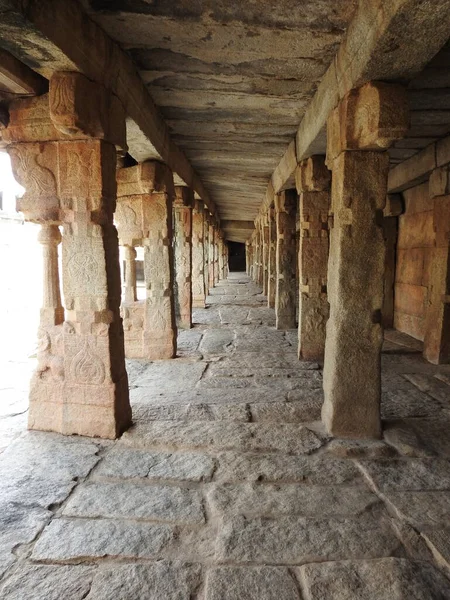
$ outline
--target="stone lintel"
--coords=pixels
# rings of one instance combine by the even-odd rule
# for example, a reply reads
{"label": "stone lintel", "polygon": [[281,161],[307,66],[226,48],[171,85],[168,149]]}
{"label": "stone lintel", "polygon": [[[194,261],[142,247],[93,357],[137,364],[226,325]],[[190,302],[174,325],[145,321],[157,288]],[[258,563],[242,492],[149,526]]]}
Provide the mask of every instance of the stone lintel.
{"label": "stone lintel", "polygon": [[295,174],[297,192],[299,193],[309,191],[321,191],[330,189],[331,177],[331,173],[328,169],[325,163],[325,156],[321,155],[314,155],[302,161],[301,161],[297,167]]}
{"label": "stone lintel", "polygon": [[173,176],[171,170],[165,164],[158,161],[146,161],[133,166],[120,169],[117,174],[118,197],[129,196],[141,194],[151,194],[155,192],[167,193],[172,200],[175,196],[175,189],[173,183]]}
{"label": "stone lintel", "polygon": [[403,86],[389,83],[371,81],[359,88],[353,89],[347,93],[338,105],[330,114],[327,125],[327,165],[331,167],[333,160],[342,152],[346,150],[387,150],[395,140],[403,138],[409,128],[409,110],[406,90]]}

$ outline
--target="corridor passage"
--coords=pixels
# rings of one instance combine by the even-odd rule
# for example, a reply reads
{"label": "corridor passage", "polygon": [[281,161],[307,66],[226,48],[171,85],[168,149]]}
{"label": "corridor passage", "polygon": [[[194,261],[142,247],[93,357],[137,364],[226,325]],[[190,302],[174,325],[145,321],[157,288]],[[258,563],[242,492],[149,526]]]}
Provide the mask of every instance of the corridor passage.
{"label": "corridor passage", "polygon": [[194,309],[194,327],[179,334],[178,359],[152,362],[127,360],[134,426],[116,442],[32,431],[19,432],[0,455],[0,600],[403,600],[445,600],[450,598],[450,387],[450,366],[436,366],[423,361],[420,343],[397,332],[386,332],[383,357],[383,441],[354,441],[329,438],[319,420],[323,398],[321,365],[297,360],[297,331],[276,331],[274,314],[260,290],[245,274],[234,273],[211,290],[206,309]]}

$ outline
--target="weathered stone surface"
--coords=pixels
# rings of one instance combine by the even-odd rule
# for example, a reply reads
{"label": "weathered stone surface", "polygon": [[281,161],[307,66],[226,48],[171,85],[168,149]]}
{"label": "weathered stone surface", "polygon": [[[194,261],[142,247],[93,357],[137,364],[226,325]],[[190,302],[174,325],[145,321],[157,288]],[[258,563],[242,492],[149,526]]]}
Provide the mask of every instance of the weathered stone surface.
{"label": "weathered stone surface", "polygon": [[450,385],[434,377],[416,373],[416,374],[410,373],[412,374],[405,374],[405,378],[409,380],[413,384],[420,390],[427,393],[430,396],[441,403],[444,407],[448,407],[450,403]]}
{"label": "weathered stone surface", "polygon": [[211,479],[215,466],[214,460],[210,457],[202,454],[182,453],[154,453],[118,446],[114,446],[101,461],[95,472],[95,476],[124,478],[143,477],[158,480],[168,480],[207,481]]}
{"label": "weathered stone surface", "polygon": [[52,516],[51,512],[42,508],[27,506],[24,507],[15,503],[2,503],[0,513],[0,571],[4,571],[15,561],[15,557],[12,553],[13,549],[20,544],[30,543],[49,521]]}
{"label": "weathered stone surface", "polygon": [[25,435],[10,445],[1,456],[0,465],[0,475],[2,482],[0,489],[0,499],[2,503],[13,502],[31,506],[39,506],[46,508],[53,504],[61,503],[69,494],[75,484],[75,479],[79,477],[85,477],[99,460],[98,454],[98,447],[93,443],[86,440],[36,432],[32,432]]}
{"label": "weathered stone surface", "polygon": [[304,422],[320,420],[321,410],[323,402],[323,394],[321,390],[310,390],[318,393],[309,398],[304,401],[292,401],[284,403],[261,403],[249,405],[252,416],[252,420],[256,422],[274,421],[285,422]]}
{"label": "weathered stone surface", "polygon": [[99,483],[88,482],[77,488],[64,508],[62,515],[72,517],[87,517],[91,518],[104,517],[112,519],[127,518],[151,521],[197,525],[205,522],[205,516],[199,491],[185,489],[173,486],[149,485],[128,482],[122,483],[99,482]]}
{"label": "weathered stone surface", "polygon": [[157,525],[108,520],[78,519],[72,520],[64,518],[60,518],[52,521],[44,531],[35,545],[32,554],[33,560],[49,560],[57,562],[78,559],[100,558],[110,556],[116,556],[132,558],[156,558],[161,552],[173,539],[173,529],[167,525]]}
{"label": "weathered stone surface", "polygon": [[391,508],[392,512],[415,527],[420,528],[428,526],[440,527],[450,525],[450,491],[389,491],[385,493],[387,503]]}
{"label": "weathered stone surface", "polygon": [[248,600],[277,600],[281,598],[285,600],[299,600],[300,598],[296,583],[287,568],[265,567],[241,568],[237,567],[220,567],[208,571],[206,586],[206,600]]}
{"label": "weathered stone surface", "polygon": [[393,448],[381,441],[366,441],[338,439],[332,439],[327,445],[325,449],[326,452],[334,456],[341,458],[388,458],[397,456],[397,454]]}
{"label": "weathered stone surface", "polygon": [[188,423],[152,422],[145,424],[138,424],[121,437],[121,443],[131,446],[146,448],[158,447],[171,448],[210,448],[216,450],[228,450],[237,449],[243,451],[276,451],[308,454],[322,446],[323,440],[308,428],[294,424],[266,424],[238,423],[224,421],[220,422],[202,422]]}
{"label": "weathered stone surface", "polygon": [[383,436],[385,441],[394,448],[401,454],[405,456],[416,457],[427,457],[434,456],[435,452],[422,440],[410,422],[406,421],[394,421],[386,424]]}
{"label": "weathered stone surface", "polygon": [[376,460],[358,461],[358,466],[374,487],[384,492],[392,490],[403,490],[416,491],[425,490],[446,490],[450,489],[450,461],[442,459],[426,459],[413,458],[409,459],[383,460]]}
{"label": "weathered stone surface", "polygon": [[201,341],[199,348],[200,351],[206,354],[221,354],[232,349],[234,339],[234,335],[232,331],[226,329],[220,330],[215,329],[206,331]]}
{"label": "weathered stone surface", "polygon": [[304,565],[298,569],[299,575],[310,600],[321,600],[328,598],[335,600],[402,600],[406,598],[421,600],[444,600],[450,593],[450,585],[447,579],[434,567],[426,563],[417,563],[397,558],[382,558],[377,560],[347,561],[328,563]]}
{"label": "weathered stone surface", "polygon": [[177,350],[179,354],[184,353],[195,352],[198,348],[202,336],[202,332],[193,329],[189,330],[179,330],[177,340]]}
{"label": "weathered stone surface", "polygon": [[134,417],[136,421],[178,420],[195,421],[230,420],[246,422],[250,420],[250,415],[248,407],[245,403],[223,405],[219,404],[191,403],[186,405],[178,404],[154,405],[136,405],[134,408]]}
{"label": "weathered stone surface", "polygon": [[280,454],[258,454],[225,452],[217,454],[218,466],[215,476],[215,481],[226,482],[291,482],[296,481],[311,484],[325,484],[336,485],[361,481],[362,477],[354,463],[350,461],[318,456],[305,457]]}
{"label": "weathered stone surface", "polygon": [[117,600],[136,600],[145,598],[151,600],[165,599],[170,600],[190,600],[200,583],[200,567],[195,565],[191,566],[176,562],[161,561],[150,565],[139,564],[129,565],[121,565],[99,571],[95,577],[87,600],[109,600],[113,597]]}
{"label": "weathered stone surface", "polygon": [[372,493],[357,487],[330,486],[326,487],[300,484],[286,484],[281,486],[264,483],[265,484],[217,485],[210,490],[207,497],[213,512],[226,515],[241,514],[249,518],[258,517],[275,517],[281,515],[296,515],[308,517],[353,516],[360,514],[379,502],[378,498]]}
{"label": "weathered stone surface", "polygon": [[384,419],[391,419],[413,417],[434,416],[440,411],[440,407],[439,403],[427,394],[417,390],[403,390],[399,390],[387,391],[382,394],[381,405],[381,414]]}
{"label": "weathered stone surface", "polygon": [[296,252],[296,226],[297,204],[297,195],[295,190],[286,190],[275,196],[275,213],[277,233],[276,260],[276,290],[275,301],[276,329],[294,329],[296,324]]}
{"label": "weathered stone surface", "polygon": [[448,575],[450,574],[450,528],[446,527],[441,527],[437,528],[424,528],[421,530],[421,534],[439,566],[443,567]]}
{"label": "weathered stone surface", "polygon": [[165,392],[174,392],[183,390],[187,387],[194,387],[197,382],[201,377],[206,367],[205,363],[197,362],[186,359],[179,359],[172,361],[157,361],[149,364],[145,370],[133,382],[135,386],[148,388],[149,398],[154,390],[159,395]]}
{"label": "weathered stone surface", "polygon": [[392,530],[384,523],[370,515],[366,514],[354,519],[342,518],[317,519],[298,517],[284,517],[277,519],[266,519],[262,518],[250,519],[240,516],[225,520],[217,538],[216,558],[220,560],[230,560],[248,563],[299,564],[316,560],[339,560],[355,558],[374,558],[389,555],[400,545]]}
{"label": "weathered stone surface", "polygon": [[68,566],[24,565],[17,570],[6,582],[0,591],[0,600],[21,600],[28,598],[35,600],[82,600],[86,598],[91,586],[95,571],[92,567],[78,566]]}

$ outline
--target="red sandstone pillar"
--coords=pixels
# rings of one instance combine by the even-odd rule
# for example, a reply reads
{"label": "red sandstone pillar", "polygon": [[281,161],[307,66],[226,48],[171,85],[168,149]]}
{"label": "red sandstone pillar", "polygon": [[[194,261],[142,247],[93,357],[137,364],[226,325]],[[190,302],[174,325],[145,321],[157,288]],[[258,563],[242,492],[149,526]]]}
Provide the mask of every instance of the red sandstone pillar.
{"label": "red sandstone pillar", "polygon": [[433,253],[430,278],[429,299],[426,316],[424,347],[424,357],[429,361],[435,364],[450,363],[450,171],[450,167],[447,165],[436,170],[431,174],[429,183],[430,199],[434,201],[433,216],[435,235],[435,246]]}
{"label": "red sandstone pillar", "polygon": [[[10,105],[10,125],[2,137],[10,144],[8,149],[16,178],[25,186],[26,192],[18,206],[28,220],[54,226],[62,223],[64,229],[62,274],[65,304],[65,323],[61,322],[63,313],[59,305],[57,286],[56,251],[51,250],[47,257],[50,264],[52,283],[46,286],[46,300],[39,334],[38,368],[32,379],[30,393],[29,428],[71,434],[114,438],[130,425],[131,419],[125,363],[122,322],[119,313],[121,290],[117,233],[112,221],[116,198],[116,147],[126,149],[124,113],[119,101],[100,86],[91,82],[79,73],[57,73],[51,78],[49,93],[39,97],[17,100]],[[54,228],[49,236],[43,232],[41,242],[58,244],[58,235]]]}
{"label": "red sandstone pillar", "polygon": [[329,310],[327,298],[328,238],[328,215],[330,204],[330,194],[329,190],[331,175],[325,164],[324,157],[316,155],[301,162],[297,168],[296,175],[296,184],[299,195],[299,210],[300,232],[298,261],[299,269],[299,315],[298,332],[299,336],[298,353],[299,359],[318,360],[323,358],[325,343],[325,333]]}
{"label": "red sandstone pillar", "polygon": [[206,293],[204,275],[204,214],[202,202],[195,199],[192,215],[192,281],[193,307],[205,308]]}
{"label": "red sandstone pillar", "polygon": [[192,210],[194,199],[193,192],[187,187],[178,186],[175,188],[176,194],[176,199],[173,206],[174,212],[174,223],[175,227],[174,238],[175,284],[176,289],[175,298],[175,304],[177,324],[179,328],[188,329],[192,327]]}
{"label": "red sandstone pillar", "polygon": [[275,208],[277,233],[276,266],[277,274],[275,308],[277,329],[293,329],[296,325],[296,231],[297,195],[295,190],[287,190],[275,196]]}
{"label": "red sandstone pillar", "polygon": [[330,255],[328,267],[328,296],[330,312],[326,333],[324,379],[325,400],[321,416],[329,432],[338,436],[361,438],[378,438],[381,432],[380,408],[381,378],[380,367],[383,336],[382,316],[385,252],[382,224],[386,196],[389,156],[386,150],[394,140],[403,136],[408,128],[408,112],[405,92],[400,86],[381,83],[369,83],[359,89],[349,92],[329,117],[328,128],[327,163],[332,170],[332,211],[333,223],[330,234]]}

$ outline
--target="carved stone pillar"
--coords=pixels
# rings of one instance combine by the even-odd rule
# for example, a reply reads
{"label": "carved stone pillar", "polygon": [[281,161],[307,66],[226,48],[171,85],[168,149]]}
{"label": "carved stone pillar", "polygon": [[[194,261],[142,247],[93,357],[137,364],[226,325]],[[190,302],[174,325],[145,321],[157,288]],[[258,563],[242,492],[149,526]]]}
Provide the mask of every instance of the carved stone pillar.
{"label": "carved stone pillar", "polygon": [[[55,74],[50,81],[50,92],[42,96],[13,101],[10,107],[10,122],[2,137],[7,142],[16,179],[24,185],[27,191],[17,205],[27,220],[53,226],[62,224],[64,232],[62,243],[63,262],[62,275],[66,312],[63,324],[57,288],[56,250],[48,248],[47,262],[51,263],[51,280],[46,287],[46,302],[51,304],[39,331],[38,367],[31,382],[28,428],[71,434],[114,438],[131,424],[131,412],[128,396],[128,382],[125,367],[122,323],[119,312],[121,291],[117,233],[112,221],[116,198],[116,146],[125,149],[125,115],[118,99],[80,74],[64,72]],[[58,241],[56,230],[44,229],[40,239],[50,246]]]}
{"label": "carved stone pillar", "polygon": [[215,230],[215,234],[214,239],[215,239],[214,248],[214,284],[215,286],[218,282],[220,278],[219,263],[219,249],[220,233],[218,228],[216,226]]}
{"label": "carved stone pillar", "polygon": [[38,236],[38,241],[42,244],[43,250],[43,298],[42,307],[40,313],[40,327],[44,328],[48,326],[58,325],[64,322],[64,310],[62,306],[61,299],[58,260],[58,246],[61,242],[62,237],[58,226],[50,224],[43,224]]}
{"label": "carved stone pillar", "polygon": [[277,235],[276,226],[275,211],[273,207],[270,207],[268,213],[269,243],[268,270],[268,280],[267,303],[269,308],[275,308],[277,272],[276,271],[276,255]]}
{"label": "carved stone pillar", "polygon": [[204,214],[202,202],[195,199],[192,215],[192,281],[193,307],[205,308],[206,294],[204,275]]}
{"label": "carved stone pillar", "polygon": [[325,347],[324,384],[325,400],[322,412],[322,418],[329,432],[339,436],[362,438],[379,437],[381,432],[380,409],[382,325],[382,314],[385,253],[382,224],[386,198],[389,154],[385,151],[394,140],[403,136],[408,128],[408,112],[405,92],[400,86],[381,83],[369,83],[361,88],[349,92],[329,117],[328,128],[327,164],[332,170],[332,208],[333,224],[330,234],[330,255],[328,267],[328,297],[330,308]]}
{"label": "carved stone pillar", "polygon": [[209,221],[210,219],[209,212],[206,206],[204,208],[204,238],[203,245],[204,267],[204,284],[207,296],[209,293],[210,282],[209,277],[210,277],[209,272],[210,255],[209,240]]}
{"label": "carved stone pillar", "polygon": [[293,329],[296,325],[296,229],[297,195],[295,190],[287,190],[275,196],[275,205],[277,236],[276,259],[276,269],[277,273],[275,307],[277,329]]}
{"label": "carved stone pillar", "polygon": [[224,235],[220,234],[218,245],[218,264],[219,280],[222,280],[224,277],[224,241],[223,236]]}
{"label": "carved stone pillar", "polygon": [[132,303],[137,301],[136,271],[136,257],[137,253],[134,247],[129,245],[124,245],[125,263],[125,291],[124,298],[126,303]]}
{"label": "carved stone pillar", "polygon": [[424,357],[429,361],[435,364],[450,363],[450,169],[448,165],[435,170],[431,175],[429,183],[430,198],[434,200],[433,216],[435,235],[435,246],[433,250],[433,255],[431,268],[429,292],[429,302],[427,306],[424,345]]}
{"label": "carved stone pillar", "polygon": [[269,263],[269,246],[270,242],[269,231],[268,217],[266,214],[263,219],[262,228],[263,256],[263,295],[267,296],[268,294]]}
{"label": "carved stone pillar", "polygon": [[215,231],[214,227],[210,222],[208,229],[208,255],[209,259],[208,268],[208,275],[209,289],[213,288],[215,284],[215,275],[214,271],[215,265]]}
{"label": "carved stone pillar", "polygon": [[251,253],[251,248],[250,241],[246,239],[245,246],[246,266],[246,274],[249,275],[250,273]]}
{"label": "carved stone pillar", "polygon": [[299,336],[298,353],[299,359],[316,360],[323,358],[325,343],[326,324],[329,311],[327,297],[328,237],[328,215],[330,203],[330,173],[325,164],[324,157],[316,155],[301,162],[297,168],[296,175],[296,184],[299,195],[299,212],[300,232],[298,261],[299,273],[299,319],[298,330]]}
{"label": "carved stone pillar", "polygon": [[174,210],[174,222],[175,226],[174,239],[175,281],[175,305],[177,324],[179,328],[188,329],[192,327],[192,216],[192,209],[194,201],[193,191],[186,187],[178,186],[175,188],[176,194],[176,199],[173,206]]}

